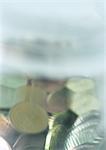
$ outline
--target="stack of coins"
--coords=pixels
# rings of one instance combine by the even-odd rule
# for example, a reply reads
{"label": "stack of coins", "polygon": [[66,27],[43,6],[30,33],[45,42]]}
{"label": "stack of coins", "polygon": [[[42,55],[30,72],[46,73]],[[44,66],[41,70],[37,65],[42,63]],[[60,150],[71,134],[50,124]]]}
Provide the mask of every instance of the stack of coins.
{"label": "stack of coins", "polygon": [[19,75],[14,75],[10,74],[12,75],[6,74],[1,74],[0,77],[0,110],[5,110],[9,109],[15,105],[15,104],[19,102],[23,99],[24,99],[25,95],[25,92],[26,80],[23,76]]}
{"label": "stack of coins", "polygon": [[82,150],[89,149],[94,150],[98,149],[97,148],[103,140],[103,136],[99,135],[98,132],[98,127],[100,120],[101,116],[100,118],[100,112],[96,111],[93,111],[83,115],[77,119],[77,120],[74,124],[74,126],[70,129],[69,130],[64,142],[64,150],[68,150],[72,149],[72,150],[76,149],[80,150],[82,147]]}
{"label": "stack of coins", "polygon": [[68,92],[66,88],[64,86],[65,81],[64,80],[62,81],[54,81],[43,79],[44,80],[33,81],[33,89],[31,99],[32,104],[38,104],[44,108],[48,113],[52,113],[52,114],[60,112],[62,112],[68,109],[67,106],[67,97],[68,93],[66,92]]}
{"label": "stack of coins", "polygon": [[45,150],[56,150],[60,149],[62,150],[64,147],[64,142],[66,137],[68,133],[68,130],[72,127],[78,116],[73,112],[69,110],[66,110],[66,111],[59,113],[55,115],[54,114],[54,119],[52,116],[49,123],[50,127],[50,129],[46,139],[45,148]]}
{"label": "stack of coins", "polygon": [[70,91],[70,95],[68,101],[68,105],[69,109],[74,110],[72,111],[76,112],[80,117],[81,115],[93,110],[99,110],[100,108],[100,103],[96,95],[96,84],[94,80],[88,77],[75,77],[68,80],[68,81],[66,85],[66,86]]}

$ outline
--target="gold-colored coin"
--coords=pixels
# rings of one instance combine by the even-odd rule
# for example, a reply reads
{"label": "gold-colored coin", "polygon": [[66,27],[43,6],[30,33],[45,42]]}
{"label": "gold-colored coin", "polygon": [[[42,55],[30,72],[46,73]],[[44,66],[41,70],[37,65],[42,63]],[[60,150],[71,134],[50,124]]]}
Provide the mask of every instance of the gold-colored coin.
{"label": "gold-colored coin", "polygon": [[66,88],[62,88],[64,89],[55,92],[49,95],[51,96],[48,97],[47,104],[48,108],[48,112],[54,113],[59,112],[61,112],[67,110],[67,95],[68,97],[67,89]]}
{"label": "gold-colored coin", "polygon": [[34,133],[38,133],[45,130],[47,128],[48,124],[48,116],[45,110],[41,107],[39,105],[33,106],[28,102],[22,102],[18,104],[12,108],[9,114],[10,118],[10,120],[12,124],[15,128],[16,130],[20,132],[34,134]]}
{"label": "gold-colored coin", "polygon": [[88,78],[84,78],[76,77],[77,78],[73,78],[69,80],[68,81],[66,85],[66,87],[74,92],[84,92],[89,90],[93,90],[95,88],[95,84],[93,80]]}
{"label": "gold-colored coin", "polygon": [[32,91],[31,94],[32,92],[30,99],[30,103],[31,101],[32,105],[36,105],[37,104],[44,108],[45,110],[47,106],[47,100],[46,102],[47,95],[45,91],[39,87],[35,86],[32,87]]}

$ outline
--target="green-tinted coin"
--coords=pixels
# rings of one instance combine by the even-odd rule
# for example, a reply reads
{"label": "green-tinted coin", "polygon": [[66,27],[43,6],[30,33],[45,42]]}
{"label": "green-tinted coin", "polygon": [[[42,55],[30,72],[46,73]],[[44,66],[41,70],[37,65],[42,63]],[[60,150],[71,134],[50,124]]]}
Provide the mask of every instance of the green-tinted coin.
{"label": "green-tinted coin", "polygon": [[66,87],[74,92],[84,92],[89,90],[93,90],[95,87],[95,85],[94,80],[90,79],[90,78],[76,77],[77,78],[72,78],[69,80],[68,81],[66,85]]}
{"label": "green-tinted coin", "polygon": [[73,110],[76,114],[81,115],[90,111],[95,110],[100,110],[100,103],[97,97],[93,95],[89,94],[75,93],[73,96],[72,94],[71,101],[70,100],[68,106],[70,110]]}

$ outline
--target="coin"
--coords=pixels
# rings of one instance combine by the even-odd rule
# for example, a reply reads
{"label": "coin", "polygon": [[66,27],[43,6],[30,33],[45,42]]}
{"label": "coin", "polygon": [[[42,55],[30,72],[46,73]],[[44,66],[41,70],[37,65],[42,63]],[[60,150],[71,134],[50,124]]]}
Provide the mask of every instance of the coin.
{"label": "coin", "polygon": [[67,104],[67,95],[68,97],[67,89],[63,88],[63,89],[50,94],[48,97],[47,101],[48,111],[49,112],[53,113],[54,111],[54,113],[59,112],[60,112],[64,111],[68,109]]}
{"label": "coin", "polygon": [[73,150],[96,150],[95,147],[95,145],[90,143],[85,143],[87,144],[83,144],[72,149]]}
{"label": "coin", "polygon": [[73,95],[71,95],[70,100],[68,98],[68,105],[69,109],[73,110],[73,111],[77,113],[75,114],[81,115],[90,111],[95,110],[100,110],[100,103],[97,97],[93,95],[89,94],[76,93]]}
{"label": "coin", "polygon": [[85,115],[85,114],[78,118],[76,122],[75,122],[73,127],[67,131],[69,132],[68,133],[64,142],[64,146],[65,148],[63,149],[68,150],[73,149],[82,144],[88,143],[92,143],[93,144],[95,139],[98,138],[99,140],[100,138],[100,140],[96,141],[96,144],[98,141],[98,144],[99,142],[100,144],[101,138],[98,137],[98,127],[100,120],[100,113],[96,111],[91,111],[93,112],[90,112]]}
{"label": "coin", "polygon": [[46,138],[45,146],[45,150],[55,150],[53,149],[58,150],[63,150],[64,146],[64,141],[68,131],[64,126],[59,124],[60,125],[57,125],[50,130],[49,130],[48,134]]}
{"label": "coin", "polygon": [[47,106],[46,97],[47,99],[47,95],[45,91],[39,87],[35,86],[33,86],[32,89],[30,100],[30,103],[31,101],[32,105],[36,105],[37,104],[41,106],[42,106],[45,110]]}
{"label": "coin", "polygon": [[66,87],[74,92],[84,92],[95,88],[95,84],[93,79],[82,77],[74,77],[76,78],[72,78],[67,81],[66,86]]}
{"label": "coin", "polygon": [[32,105],[28,102],[22,102],[16,105],[11,109],[9,114],[10,120],[12,124],[15,128],[17,131],[25,133],[32,133],[30,134],[38,133],[43,131],[47,128],[48,124],[48,116],[46,112],[43,108],[38,105],[34,106]]}
{"label": "coin", "polygon": [[64,86],[65,82],[65,80],[52,80],[44,78],[42,79],[40,79],[33,81],[34,85],[40,87],[41,88],[48,93],[50,93],[54,91],[56,91],[60,89]]}

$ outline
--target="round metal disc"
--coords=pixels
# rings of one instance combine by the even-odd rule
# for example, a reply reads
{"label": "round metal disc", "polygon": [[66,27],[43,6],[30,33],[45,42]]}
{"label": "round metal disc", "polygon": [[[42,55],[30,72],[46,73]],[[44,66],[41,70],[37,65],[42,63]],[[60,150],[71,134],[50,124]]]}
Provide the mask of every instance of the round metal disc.
{"label": "round metal disc", "polygon": [[15,128],[17,130],[20,132],[29,133],[38,133],[46,129],[48,125],[48,116],[44,109],[41,107],[37,105],[36,106],[32,106],[30,103],[26,102],[22,102],[14,106],[11,110],[9,114],[10,118],[10,120],[12,124]]}
{"label": "round metal disc", "polygon": [[68,99],[68,105],[69,103],[68,107],[79,115],[81,116],[82,115],[90,111],[95,110],[100,110],[100,103],[97,97],[93,95],[89,94],[76,93],[69,98],[71,99]]}
{"label": "round metal disc", "polygon": [[37,104],[44,108],[45,110],[47,106],[46,98],[47,96],[46,92],[39,87],[35,86],[33,86],[32,89],[30,100],[30,103],[31,101],[32,105],[36,105]]}
{"label": "round metal disc", "polygon": [[95,88],[95,84],[93,80],[89,78],[81,77],[73,77],[75,78],[71,78],[70,81],[69,79],[66,85],[66,87],[74,92],[83,92],[94,89]]}
{"label": "round metal disc", "polygon": [[47,102],[48,109],[48,113],[49,112],[53,113],[60,112],[64,111],[68,109],[67,104],[67,93],[66,89],[62,89],[62,90],[57,91],[49,95]]}
{"label": "round metal disc", "polygon": [[[97,134],[98,127],[100,120],[100,114],[93,111],[92,112],[87,114],[86,116],[84,115],[83,117],[79,117],[72,128],[68,131],[68,134],[65,141],[65,150],[75,149],[76,150],[76,147],[86,143],[92,143],[93,145],[95,138],[99,137],[98,136],[98,132]],[[100,141],[101,140],[98,140],[98,144]]]}

